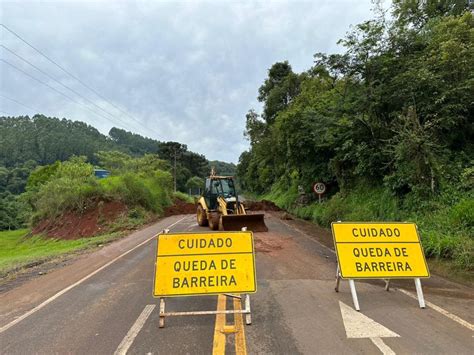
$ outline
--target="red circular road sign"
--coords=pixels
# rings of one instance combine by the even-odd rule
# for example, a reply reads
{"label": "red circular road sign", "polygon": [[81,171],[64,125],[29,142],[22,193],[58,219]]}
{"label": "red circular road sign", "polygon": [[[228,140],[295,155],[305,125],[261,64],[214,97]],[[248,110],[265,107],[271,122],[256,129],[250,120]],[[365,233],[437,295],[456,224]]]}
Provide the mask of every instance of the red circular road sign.
{"label": "red circular road sign", "polygon": [[317,194],[323,194],[325,192],[326,188],[325,184],[321,182],[315,182],[313,186],[313,191]]}

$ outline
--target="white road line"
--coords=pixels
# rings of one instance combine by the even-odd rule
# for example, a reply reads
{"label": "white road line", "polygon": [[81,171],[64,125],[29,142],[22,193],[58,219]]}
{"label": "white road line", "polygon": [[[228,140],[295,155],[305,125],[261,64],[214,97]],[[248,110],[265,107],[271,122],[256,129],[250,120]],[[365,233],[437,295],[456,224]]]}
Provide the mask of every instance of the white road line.
{"label": "white road line", "polygon": [[[425,300],[426,305],[436,311],[442,314],[447,317],[472,331],[474,331],[474,325],[463,319],[434,304]],[[410,297],[417,300],[418,299],[416,295],[406,290],[398,288],[395,289]]]}
{"label": "white road line", "polygon": [[[154,235],[143,242],[137,245],[131,249],[123,253],[78,281],[58,292],[54,295],[43,302],[29,311],[25,313],[9,323],[0,328],[0,334],[12,327],[44,307],[70,290],[79,285],[123,257],[152,240],[157,236]],[[165,228],[167,229],[171,228],[187,217],[185,216],[169,226]]]}
{"label": "white road line", "polygon": [[370,339],[379,349],[384,355],[395,355],[396,353],[389,347],[385,344],[381,338],[370,338]]}
{"label": "white road line", "polygon": [[134,340],[144,325],[146,321],[154,309],[156,305],[146,305],[144,309],[133,325],[125,336],[115,352],[114,355],[125,355],[132,344]]}
{"label": "white road line", "polygon": [[383,342],[382,337],[400,337],[400,335],[396,333],[363,314],[356,311],[341,301],[339,301],[340,310],[347,338],[369,338],[379,349],[384,355],[394,355],[395,353],[392,349]]}
{"label": "white road line", "polygon": [[186,230],[187,231],[189,231],[195,227],[199,226],[198,225],[197,223],[194,223],[190,225]]}
{"label": "white road line", "polygon": [[400,337],[400,335],[365,315],[355,310],[341,301],[339,301],[340,310],[347,338],[371,338],[394,337]]}

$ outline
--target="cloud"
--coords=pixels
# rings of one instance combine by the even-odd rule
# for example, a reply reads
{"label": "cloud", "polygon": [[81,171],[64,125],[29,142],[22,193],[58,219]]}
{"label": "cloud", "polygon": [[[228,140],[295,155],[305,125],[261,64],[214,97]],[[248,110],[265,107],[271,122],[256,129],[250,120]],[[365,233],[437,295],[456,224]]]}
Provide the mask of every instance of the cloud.
{"label": "cloud", "polygon": [[[49,115],[86,121],[106,133],[114,125],[157,139],[179,141],[208,158],[236,162],[241,152],[248,147],[242,133],[245,127],[245,114],[250,108],[261,109],[256,99],[258,88],[266,77],[268,68],[276,61],[289,60],[295,71],[303,71],[311,66],[313,53],[340,51],[335,42],[343,36],[351,24],[356,24],[370,17],[371,0],[320,1],[286,1],[244,2],[225,1],[205,2],[107,2],[73,2],[67,1],[45,2],[1,2],[2,22],[84,81],[115,105],[130,114],[134,120],[108,104],[55,67],[5,30],[0,28],[2,43],[74,89],[112,114],[108,120],[96,115],[36,82],[0,63],[1,92]],[[2,50],[0,56],[84,104],[82,100]],[[16,114],[32,114],[36,113],[6,100],[1,100],[2,110]]]}

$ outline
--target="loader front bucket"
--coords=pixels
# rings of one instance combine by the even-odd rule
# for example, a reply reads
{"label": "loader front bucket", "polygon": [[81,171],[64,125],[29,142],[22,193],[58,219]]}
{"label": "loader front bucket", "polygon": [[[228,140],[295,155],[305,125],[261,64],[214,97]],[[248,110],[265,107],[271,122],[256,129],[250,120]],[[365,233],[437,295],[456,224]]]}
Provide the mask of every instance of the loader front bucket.
{"label": "loader front bucket", "polygon": [[243,227],[247,227],[247,230],[255,232],[267,232],[268,229],[264,221],[264,214],[247,214],[245,215],[228,215],[222,216],[219,224],[219,229],[225,231],[240,231]]}

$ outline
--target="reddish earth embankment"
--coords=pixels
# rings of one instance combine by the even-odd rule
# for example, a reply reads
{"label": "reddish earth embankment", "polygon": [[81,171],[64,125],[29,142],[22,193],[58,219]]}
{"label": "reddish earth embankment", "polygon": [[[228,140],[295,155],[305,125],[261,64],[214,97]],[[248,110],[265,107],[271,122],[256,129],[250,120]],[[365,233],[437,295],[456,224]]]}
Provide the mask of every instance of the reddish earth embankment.
{"label": "reddish earth embankment", "polygon": [[[119,201],[113,201],[111,202],[102,202],[88,209],[81,213],[74,211],[68,212],[59,217],[42,221],[33,228],[32,234],[41,234],[53,238],[64,239],[69,240],[92,236],[105,233],[115,221],[127,215],[128,209],[124,203]],[[165,217],[182,214],[196,214],[196,204],[186,202],[176,198],[173,205],[165,208],[164,213]]]}
{"label": "reddish earth embankment", "polygon": [[[111,201],[109,202],[101,202],[94,206],[89,208],[81,213],[72,211],[64,214],[60,217],[44,220],[37,224],[32,230],[32,234],[41,234],[53,238],[71,240],[85,237],[89,237],[107,232],[111,225],[120,218],[126,217],[128,210],[127,206],[123,202],[117,201]],[[196,205],[176,198],[173,205],[164,209],[164,216],[167,217],[174,215],[191,214],[196,214]],[[272,202],[265,200],[260,201],[246,201],[245,204],[248,209],[254,211],[281,211],[281,209]]]}
{"label": "reddish earth embankment", "polygon": [[100,203],[93,207],[86,210],[82,213],[72,211],[68,212],[57,218],[43,220],[32,229],[32,234],[41,234],[49,237],[69,240],[92,236],[105,232],[112,222],[127,214],[128,208],[124,203],[119,201],[113,201]]}
{"label": "reddish earth embankment", "polygon": [[164,212],[164,216],[167,217],[174,215],[189,214],[195,214],[196,212],[196,205],[193,203],[186,202],[182,200],[178,199],[175,199],[173,205],[166,208],[165,208]]}

